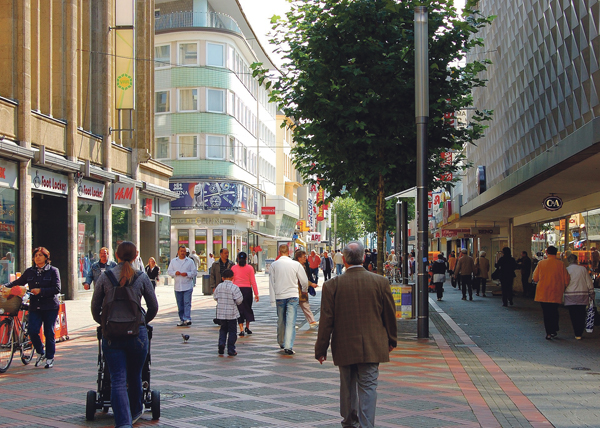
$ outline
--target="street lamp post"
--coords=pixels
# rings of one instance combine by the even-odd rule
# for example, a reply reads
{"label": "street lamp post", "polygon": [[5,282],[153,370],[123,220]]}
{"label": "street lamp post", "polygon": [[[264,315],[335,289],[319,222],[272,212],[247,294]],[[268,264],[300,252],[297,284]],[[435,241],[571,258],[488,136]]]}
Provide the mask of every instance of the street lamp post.
{"label": "street lamp post", "polygon": [[417,131],[417,246],[417,300],[418,304],[417,319],[417,338],[429,338],[428,307],[428,275],[427,271],[428,251],[428,201],[427,178],[427,127],[429,112],[428,36],[428,14],[427,7],[419,6],[414,8],[415,69],[415,111]]}

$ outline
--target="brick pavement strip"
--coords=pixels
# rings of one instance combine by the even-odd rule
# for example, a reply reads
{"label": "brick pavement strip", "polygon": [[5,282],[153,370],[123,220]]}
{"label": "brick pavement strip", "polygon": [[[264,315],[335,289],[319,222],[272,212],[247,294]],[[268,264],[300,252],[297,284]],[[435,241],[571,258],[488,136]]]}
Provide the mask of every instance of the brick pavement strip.
{"label": "brick pavement strip", "polygon": [[[162,391],[160,421],[152,421],[148,412],[136,426],[171,427],[322,427],[340,427],[338,371],[329,359],[321,366],[313,358],[316,331],[308,328],[300,311],[298,319],[298,331],[294,357],[281,354],[276,341],[276,312],[269,306],[267,277],[258,276],[261,302],[254,304],[257,322],[252,324],[253,335],[238,339],[238,357],[217,356],[218,327],[212,323],[215,305],[211,296],[201,296],[197,287],[193,298],[192,327],[176,328],[177,317],[172,288],[160,285],[157,290],[161,307],[157,319],[153,322],[155,333],[152,342],[152,389]],[[548,426],[535,424],[530,409],[511,400],[519,391],[502,377],[503,373],[479,348],[454,346],[467,343],[468,336],[457,326],[453,328],[440,316],[436,319],[432,311],[433,339],[416,339],[414,321],[400,321],[399,348],[392,353],[390,364],[381,364],[377,416],[377,427],[429,427],[452,426],[470,427],[519,426]],[[55,367],[50,370],[22,365],[17,358],[7,373],[0,376],[0,428],[93,426],[110,427],[113,423],[112,413],[97,413],[94,422],[85,421],[85,398],[87,391],[95,389],[97,372],[97,344],[94,325],[89,322],[89,300],[68,302],[69,325],[81,327],[69,332],[72,339],[58,344]],[[311,299],[313,307],[317,309],[320,296]],[[191,336],[185,344],[180,335],[184,332]]]}

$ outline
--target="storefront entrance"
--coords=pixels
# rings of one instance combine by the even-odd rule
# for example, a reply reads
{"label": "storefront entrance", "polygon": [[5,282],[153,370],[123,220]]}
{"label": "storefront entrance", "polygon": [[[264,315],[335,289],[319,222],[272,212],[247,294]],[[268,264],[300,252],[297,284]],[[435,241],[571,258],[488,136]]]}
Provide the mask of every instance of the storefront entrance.
{"label": "storefront entrance", "polygon": [[[46,247],[51,252],[51,264],[59,269],[63,293],[67,290],[68,255],[67,228],[67,197],[53,196],[32,192],[32,211],[31,215],[32,223],[32,240],[33,248],[40,246]],[[32,263],[31,258],[24,264],[30,267]]]}

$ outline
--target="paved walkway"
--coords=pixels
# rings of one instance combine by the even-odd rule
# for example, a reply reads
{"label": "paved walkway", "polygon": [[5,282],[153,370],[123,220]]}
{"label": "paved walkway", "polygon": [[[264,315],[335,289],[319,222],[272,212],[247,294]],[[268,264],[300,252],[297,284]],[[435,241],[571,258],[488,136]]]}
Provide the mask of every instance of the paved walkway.
{"label": "paved walkway", "polygon": [[[416,322],[400,321],[399,347],[392,353],[392,363],[381,365],[377,414],[377,427],[551,427],[600,426],[597,378],[598,332],[582,341],[572,340],[567,316],[562,318],[560,340],[545,341],[538,307],[517,297],[514,307],[502,308],[498,297],[461,301],[459,292],[447,284],[443,302],[430,302],[430,339],[416,339]],[[152,347],[152,389],[161,391],[162,418],[155,422],[147,412],[136,426],[173,427],[303,427],[340,427],[338,371],[330,360],[321,366],[312,356],[316,331],[309,328],[300,312],[298,322],[299,328],[293,357],[281,354],[275,338],[276,315],[268,300],[267,276],[259,276],[260,302],[254,306],[257,322],[251,325],[254,335],[238,339],[238,357],[217,356],[218,327],[212,323],[215,305],[211,296],[202,296],[197,286],[193,299],[193,325],[188,328],[176,328],[176,307],[171,287],[159,286],[157,290],[160,304]],[[112,414],[97,413],[94,422],[85,421],[85,395],[96,388],[97,343],[94,324],[89,313],[89,299],[66,302],[71,340],[58,344],[55,366],[50,370],[23,365],[17,358],[7,373],[0,376],[0,427],[111,427],[113,422]],[[311,300],[317,319],[320,293]],[[180,338],[183,332],[191,336],[187,344]],[[589,370],[577,371],[570,368],[586,366]]]}

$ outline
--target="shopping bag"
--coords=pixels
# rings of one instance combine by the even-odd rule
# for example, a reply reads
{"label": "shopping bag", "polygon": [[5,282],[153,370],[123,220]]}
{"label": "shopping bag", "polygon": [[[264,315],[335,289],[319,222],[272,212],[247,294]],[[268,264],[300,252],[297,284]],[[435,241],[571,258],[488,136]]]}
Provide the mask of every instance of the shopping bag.
{"label": "shopping bag", "polygon": [[595,307],[593,303],[590,303],[590,304],[587,311],[586,324],[586,330],[589,334],[593,332],[595,317]]}

